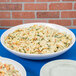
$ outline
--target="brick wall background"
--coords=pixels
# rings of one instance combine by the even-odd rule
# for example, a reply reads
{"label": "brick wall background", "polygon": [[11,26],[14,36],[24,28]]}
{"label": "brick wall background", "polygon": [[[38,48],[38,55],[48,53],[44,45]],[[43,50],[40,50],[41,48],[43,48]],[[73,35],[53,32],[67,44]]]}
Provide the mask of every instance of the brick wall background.
{"label": "brick wall background", "polygon": [[36,22],[43,22],[54,23],[59,24],[63,26],[65,26],[69,28],[76,28],[76,0],[0,0],[0,28],[7,28],[21,24],[25,23]]}

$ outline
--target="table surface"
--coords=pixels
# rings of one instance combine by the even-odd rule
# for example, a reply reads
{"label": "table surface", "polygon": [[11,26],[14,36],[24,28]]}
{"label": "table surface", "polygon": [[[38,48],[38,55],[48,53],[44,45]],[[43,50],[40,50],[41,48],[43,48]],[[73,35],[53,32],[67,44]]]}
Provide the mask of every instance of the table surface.
{"label": "table surface", "polygon": [[[35,60],[30,60],[21,58],[11,53],[4,48],[0,42],[0,56],[8,58],[15,60],[23,65],[26,70],[27,74],[27,76],[39,76],[40,74],[40,70],[43,65],[48,62],[53,60],[62,59],[69,59],[76,60],[76,43],[74,44],[72,48],[65,53],[59,56],[52,58],[44,60],[37,60],[39,61]],[[4,29],[0,29],[0,37],[1,35],[4,31],[7,31]],[[76,36],[76,29],[71,29],[71,30]]]}

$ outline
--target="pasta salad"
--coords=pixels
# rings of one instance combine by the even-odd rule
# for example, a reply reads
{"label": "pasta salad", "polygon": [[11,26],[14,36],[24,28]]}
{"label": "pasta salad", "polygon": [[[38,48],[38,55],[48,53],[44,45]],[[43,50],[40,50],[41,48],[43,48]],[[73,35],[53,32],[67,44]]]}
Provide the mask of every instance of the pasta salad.
{"label": "pasta salad", "polygon": [[18,72],[12,64],[8,64],[4,63],[6,64],[0,62],[0,76],[21,76],[21,74],[19,72],[19,70]]}
{"label": "pasta salad", "polygon": [[11,49],[22,53],[31,54],[46,54],[50,53],[49,54],[60,51],[68,47],[70,46],[68,45],[70,45],[72,41],[72,37],[69,35],[65,33],[67,32],[59,32],[58,30],[51,28],[47,26],[41,26],[43,25],[37,26],[39,25],[35,25],[31,26],[27,28],[20,28],[11,33],[6,37],[5,36],[5,41],[4,41],[6,46]]}

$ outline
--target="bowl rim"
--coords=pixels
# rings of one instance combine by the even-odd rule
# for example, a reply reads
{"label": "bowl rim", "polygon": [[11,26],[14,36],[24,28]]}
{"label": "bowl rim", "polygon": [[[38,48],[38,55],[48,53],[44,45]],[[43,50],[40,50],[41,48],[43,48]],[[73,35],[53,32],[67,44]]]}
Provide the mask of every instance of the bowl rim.
{"label": "bowl rim", "polygon": [[[73,46],[75,42],[75,36],[73,32],[67,28],[63,26],[56,24],[50,23],[46,23],[38,22],[36,23],[30,23],[22,24],[12,27],[7,30],[1,35],[1,39],[0,40],[1,40],[1,44],[8,50],[13,53],[23,55],[30,56],[28,55],[33,56],[43,56],[52,55],[60,53],[65,52]],[[15,28],[26,25],[26,29],[28,24],[31,24],[29,25],[33,24],[52,24],[56,26],[61,27],[71,32],[74,38],[73,37],[74,41],[74,43],[73,41],[69,47],[57,52],[46,54],[29,54],[23,53],[13,50],[12,50],[5,45],[4,44],[2,40],[4,33],[11,29]],[[44,26],[45,26],[46,25],[44,25]],[[31,26],[29,26],[29,27],[30,27]]]}

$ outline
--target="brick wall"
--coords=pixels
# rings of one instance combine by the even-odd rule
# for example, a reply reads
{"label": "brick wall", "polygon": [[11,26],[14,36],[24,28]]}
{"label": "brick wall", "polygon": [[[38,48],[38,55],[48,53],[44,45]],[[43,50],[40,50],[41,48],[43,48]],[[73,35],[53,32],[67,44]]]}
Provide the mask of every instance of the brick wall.
{"label": "brick wall", "polygon": [[59,24],[63,26],[65,26],[69,28],[76,28],[76,0],[0,0],[0,28],[7,28],[21,24],[25,23],[36,22],[43,22],[54,23]]}

